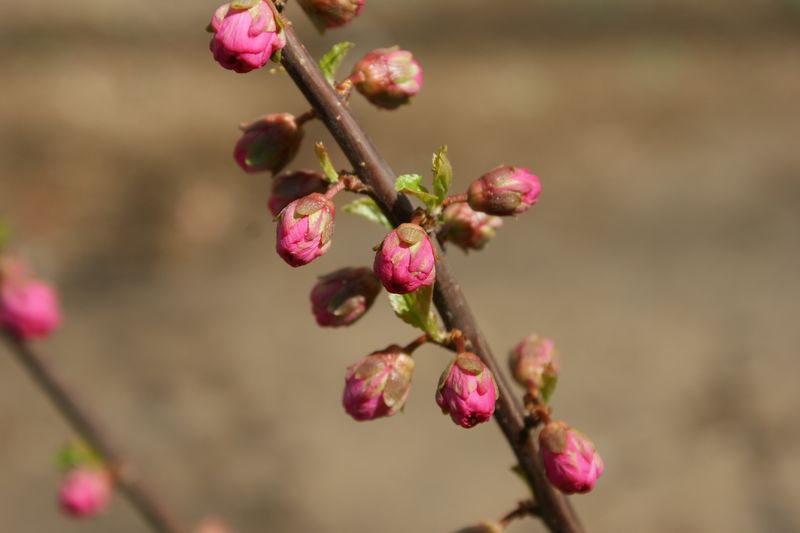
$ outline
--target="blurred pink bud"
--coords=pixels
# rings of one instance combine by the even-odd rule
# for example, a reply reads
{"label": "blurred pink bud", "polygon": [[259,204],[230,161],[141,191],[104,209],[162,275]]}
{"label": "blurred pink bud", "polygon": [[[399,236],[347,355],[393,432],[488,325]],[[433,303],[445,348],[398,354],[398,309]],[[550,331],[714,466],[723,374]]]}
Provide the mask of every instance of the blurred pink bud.
{"label": "blurred pink bud", "polygon": [[196,528],[195,527],[194,533],[232,533],[232,530],[227,527],[223,522],[213,517],[209,517],[200,522]]}
{"label": "blurred pink bud", "polygon": [[303,170],[280,174],[272,182],[271,193],[268,203],[268,207],[273,216],[278,216],[280,212],[291,202],[314,192],[320,193],[324,193],[328,186],[322,174],[318,172]]}
{"label": "blurred pink bud", "polygon": [[348,23],[360,13],[364,4],[364,0],[298,0],[300,5],[315,25],[320,31],[331,28],[340,27]]}
{"label": "blurred pink bud", "polygon": [[61,322],[61,314],[57,294],[48,284],[35,280],[22,280],[18,282],[13,280],[7,280],[0,288],[0,327],[5,328],[20,339],[35,339],[45,337],[57,328]]}
{"label": "blurred pink bud", "polygon": [[264,66],[273,54],[284,46],[284,38],[278,27],[274,14],[269,4],[262,0],[239,0],[227,3],[219,7],[211,18],[210,29],[214,34],[210,43],[210,48],[216,61],[225,68],[242,74]]}
{"label": "blurred pink bud", "polygon": [[398,346],[392,345],[384,350],[375,352],[361,359],[349,367],[346,372],[343,405],[347,413],[359,421],[371,420],[376,418],[392,416],[403,408],[410,390],[412,374],[415,366],[414,360]]}
{"label": "blurred pink bud", "polygon": [[482,249],[495,235],[496,231],[502,224],[501,218],[473,210],[466,202],[458,202],[450,205],[444,209],[443,214],[444,223],[440,234],[445,241],[451,242],[465,251]]}
{"label": "blurred pink bud", "polygon": [[250,123],[240,125],[243,134],[235,146],[233,157],[245,172],[271,171],[276,174],[293,159],[299,148],[303,135],[303,129],[297,122],[295,117],[288,113],[267,115]]}
{"label": "blurred pink bud", "polygon": [[492,374],[476,354],[464,352],[457,355],[442,374],[436,394],[436,402],[445,414],[449,414],[455,423],[465,428],[470,428],[480,423],[488,421],[494,412],[497,395],[496,385]]}
{"label": "blurred pink bud", "polygon": [[483,522],[475,526],[468,527],[458,530],[458,533],[503,533],[505,528],[499,523],[495,522]]}
{"label": "blurred pink bud", "polygon": [[485,174],[473,182],[468,189],[468,203],[475,210],[493,215],[508,216],[522,213],[537,201],[541,189],[540,180],[527,169],[505,166],[501,166]]}
{"label": "blurred pink bud", "polygon": [[539,434],[541,453],[547,478],[553,485],[566,494],[590,492],[604,469],[604,465],[592,442],[582,434],[560,421],[555,421],[547,424]]}
{"label": "blurred pink bud", "polygon": [[422,70],[410,52],[395,47],[386,49],[376,49],[365,55],[355,66],[351,75],[357,90],[372,103],[378,107],[386,109],[393,109],[410,102],[411,97],[418,93],[422,84]]}
{"label": "blurred pink bud", "polygon": [[69,472],[64,478],[59,489],[58,497],[60,506],[63,512],[75,518],[91,517],[103,511],[107,504],[111,493],[112,485],[108,474],[104,470],[84,468],[78,468]]}
{"label": "blurred pink bud", "polygon": [[348,326],[358,320],[369,310],[381,288],[381,284],[371,270],[367,268],[352,268],[348,267],[335,271],[320,278],[311,291],[312,311],[316,318],[318,325],[331,327]]}
{"label": "blurred pink bud", "polygon": [[556,379],[558,374],[558,354],[552,340],[534,335],[529,335],[523,339],[514,347],[509,356],[509,364],[513,377],[521,386],[528,387],[531,383],[538,389],[543,389],[547,385],[546,381]]}
{"label": "blurred pink bud", "polygon": [[373,267],[375,273],[389,292],[400,294],[410,293],[422,286],[427,286],[433,284],[435,279],[435,254],[429,238],[425,231],[416,224],[404,223],[390,232],[385,238],[376,254]]}
{"label": "blurred pink bud", "polygon": [[292,202],[281,212],[277,230],[277,237],[276,248],[279,255],[292,267],[297,267],[307,264],[327,252],[331,245],[331,240],[334,228],[334,219],[335,209],[334,204],[323,195],[318,193],[313,193]]}

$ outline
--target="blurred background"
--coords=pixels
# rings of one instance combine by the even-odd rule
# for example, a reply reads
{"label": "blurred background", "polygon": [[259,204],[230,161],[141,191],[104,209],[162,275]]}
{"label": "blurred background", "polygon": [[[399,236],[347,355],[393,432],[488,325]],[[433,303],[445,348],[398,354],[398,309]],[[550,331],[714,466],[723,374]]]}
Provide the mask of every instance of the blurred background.
{"label": "blurred background", "polygon": [[[453,249],[450,262],[498,355],[531,331],[555,338],[562,354],[562,379],[554,400],[557,415],[593,437],[607,469],[593,494],[573,499],[589,531],[709,531],[782,533],[800,531],[800,430],[796,424],[800,297],[800,2],[785,0],[599,0],[479,2],[472,0],[368,2],[356,24],[318,37],[293,2],[286,11],[316,56],[341,39],[358,43],[341,72],[372,48],[396,44],[411,49],[425,70],[425,86],[411,107],[380,113],[355,94],[351,105],[395,171],[427,174],[433,149],[448,143],[459,189],[498,163],[528,166],[541,177],[545,189],[538,205],[518,220],[509,220],[485,251],[468,257]],[[345,366],[389,342],[408,342],[416,333],[393,318],[382,296],[370,314],[349,330],[315,328],[306,294],[317,276],[345,265],[369,264],[382,229],[341,212],[331,253],[304,269],[290,269],[274,254],[274,227],[265,208],[269,176],[243,174],[230,157],[240,123],[265,113],[308,109],[286,75],[263,70],[244,76],[222,70],[211,59],[205,26],[217,2],[191,0],[120,2],[5,2],[0,28],[0,213],[15,229],[17,250],[61,288],[66,320],[61,332],[40,345],[60,373],[93,405],[100,418],[188,523],[217,513],[239,532],[444,532],[507,512],[526,490],[509,470],[513,457],[494,424],[463,431],[441,415],[432,396],[448,355],[431,347],[418,351],[415,385],[404,415],[363,425],[350,421],[339,404]],[[104,516],[80,525],[59,517],[54,501],[58,477],[51,456],[72,434],[4,348],[0,363],[0,532],[144,533],[146,527],[119,496]],[[311,124],[296,168],[314,168],[311,140],[332,142],[319,124]],[[514,524],[510,532],[544,531],[538,522]]]}

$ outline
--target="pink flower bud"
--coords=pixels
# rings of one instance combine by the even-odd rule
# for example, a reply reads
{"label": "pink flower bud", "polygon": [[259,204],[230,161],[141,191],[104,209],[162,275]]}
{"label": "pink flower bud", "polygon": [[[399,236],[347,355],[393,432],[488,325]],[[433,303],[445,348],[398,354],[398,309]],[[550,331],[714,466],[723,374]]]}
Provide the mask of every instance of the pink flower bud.
{"label": "pink flower bud", "polygon": [[415,366],[414,360],[398,346],[392,345],[384,350],[375,352],[361,359],[349,367],[346,372],[343,405],[346,411],[356,420],[361,421],[390,416],[402,410],[410,390],[412,373]]}
{"label": "pink flower bud", "polygon": [[445,414],[449,414],[455,423],[465,428],[470,428],[480,423],[488,421],[494,412],[497,394],[496,385],[491,372],[484,364],[477,355],[469,352],[464,352],[457,355],[442,374],[436,394],[436,402]]}
{"label": "pink flower bud", "polygon": [[539,434],[541,453],[547,478],[553,485],[566,494],[589,492],[594,486],[604,469],[604,465],[592,442],[582,434],[560,421],[555,421],[547,424]]}
{"label": "pink flower bud", "polygon": [[334,327],[348,326],[358,320],[369,310],[381,288],[381,284],[369,268],[344,268],[321,277],[314,286],[311,292],[312,311],[316,318],[318,325]]}
{"label": "pink flower bud", "polygon": [[386,109],[394,109],[402,105],[409,103],[411,98],[420,90],[422,83],[422,70],[410,52],[394,47],[386,49],[377,49],[365,55],[355,66],[351,75],[357,90],[372,103],[378,107]]}
{"label": "pink flower bud", "polygon": [[488,241],[495,236],[496,229],[502,225],[502,218],[475,211],[466,202],[458,202],[450,205],[444,209],[443,214],[444,223],[440,234],[443,240],[454,244],[465,251],[482,249]]}
{"label": "pink flower bud", "polygon": [[210,43],[210,48],[216,61],[225,68],[240,73],[245,73],[264,66],[273,54],[284,46],[284,38],[278,27],[274,14],[268,3],[262,0],[239,0],[227,3],[217,8],[211,20],[210,29],[214,34]]}
{"label": "pink flower bud", "polygon": [[312,193],[298,200],[293,201],[281,212],[277,230],[277,237],[276,248],[279,255],[290,265],[294,267],[305,265],[327,252],[331,245],[331,240],[334,228],[334,219],[335,209],[334,204],[323,195],[318,193]]}
{"label": "pink flower bud", "polygon": [[521,386],[528,387],[531,383],[538,389],[545,389],[548,381],[556,379],[558,374],[558,354],[552,340],[534,335],[530,335],[521,340],[510,353],[509,364],[513,377]]}
{"label": "pink flower bud", "polygon": [[303,135],[303,129],[297,122],[294,116],[288,113],[267,115],[250,123],[245,123],[239,126],[244,133],[235,146],[233,157],[245,172],[271,171],[276,174],[293,159],[299,148]]}
{"label": "pink flower bud", "polygon": [[435,279],[435,254],[429,238],[425,231],[416,224],[404,223],[393,230],[387,235],[376,254],[373,267],[375,273],[379,278],[387,291],[398,294],[404,294],[412,292],[422,286],[427,286],[433,284]]}
{"label": "pink flower bud", "polygon": [[6,329],[21,339],[32,339],[43,338],[53,331],[60,325],[61,317],[57,294],[49,285],[40,281],[27,279],[18,281],[9,280],[3,283],[0,289],[0,326]]}
{"label": "pink flower bud", "polygon": [[63,480],[59,489],[58,498],[60,506],[63,512],[73,517],[80,518],[93,516],[104,510],[108,502],[112,488],[110,478],[105,471],[97,469],[78,468],[69,472]]}
{"label": "pink flower bud", "polygon": [[364,0],[298,0],[300,5],[314,24],[320,31],[331,28],[340,27],[348,23],[360,13],[364,4]]}
{"label": "pink flower bud", "polygon": [[507,166],[501,166],[485,174],[471,184],[468,191],[468,203],[475,210],[494,215],[506,216],[519,214],[525,211],[537,201],[541,188],[538,177],[530,173],[528,169],[518,168]]}
{"label": "pink flower bud", "polygon": [[327,184],[324,179],[321,173],[311,171],[301,170],[299,171],[285,173],[276,177],[272,182],[271,193],[268,203],[268,207],[273,216],[278,216],[280,212],[291,202],[315,192],[320,193],[324,193],[327,188]]}

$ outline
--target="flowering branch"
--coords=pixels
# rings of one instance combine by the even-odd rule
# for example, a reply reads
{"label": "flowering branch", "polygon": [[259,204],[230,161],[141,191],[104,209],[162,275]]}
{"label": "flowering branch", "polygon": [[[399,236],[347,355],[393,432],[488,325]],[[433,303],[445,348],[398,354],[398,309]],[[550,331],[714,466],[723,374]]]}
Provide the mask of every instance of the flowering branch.
{"label": "flowering branch", "polygon": [[38,355],[27,343],[8,331],[0,331],[0,336],[17,359],[26,369],[33,380],[44,391],[61,414],[102,459],[113,477],[116,486],[154,531],[158,533],[181,533],[185,530],[178,524],[164,505],[142,481],[135,466],[129,462],[95,421],[88,411],[48,365],[45,359]]}
{"label": "flowering branch", "polygon": [[[434,302],[447,328],[461,330],[472,349],[495,376],[499,395],[494,416],[517,459],[520,467],[535,496],[540,515],[551,531],[559,533],[580,533],[583,529],[568,500],[547,481],[539,451],[539,444],[526,427],[524,411],[514,395],[499,365],[481,332],[457,281],[450,272],[444,257],[444,251],[439,247],[434,294]],[[373,198],[392,224],[396,226],[411,219],[413,208],[407,197],[394,189],[395,174],[373,145],[337,92],[325,79],[314,60],[296,36],[289,21],[284,21],[286,45],[283,49],[281,63],[329,130],[362,181],[372,188]]]}

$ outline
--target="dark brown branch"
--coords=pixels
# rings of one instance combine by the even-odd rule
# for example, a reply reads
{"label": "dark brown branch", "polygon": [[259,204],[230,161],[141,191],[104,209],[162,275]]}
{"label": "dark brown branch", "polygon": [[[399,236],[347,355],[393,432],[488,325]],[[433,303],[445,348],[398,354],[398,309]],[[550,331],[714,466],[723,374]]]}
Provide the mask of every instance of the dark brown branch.
{"label": "dark brown branch", "polygon": [[74,395],[54,373],[45,360],[32,350],[28,344],[5,332],[0,332],[0,335],[17,359],[22,364],[39,387],[45,392],[57,409],[81,436],[102,458],[114,477],[117,487],[156,533],[180,533],[184,531],[166,510],[163,505],[141,481],[134,466],[126,460],[123,455],[93,419],[84,405],[80,404]]}
{"label": "dark brown branch", "polygon": [[[450,272],[443,251],[439,249],[440,259],[437,263],[437,268],[434,302],[448,329],[460,329],[469,341],[473,350],[494,373],[500,392],[495,417],[512,449],[534,493],[542,518],[551,531],[561,533],[578,533],[584,531],[567,499],[553,488],[545,478],[538,450],[538,443],[525,428],[523,411],[480,330],[457,281]],[[287,43],[282,55],[282,64],[329,130],[363,182],[372,187],[374,198],[391,222],[396,225],[409,220],[413,210],[408,198],[394,191],[395,174],[377,151],[348,108],[339,98],[335,90],[327,83],[314,60],[299,40],[287,20],[286,27]]]}

